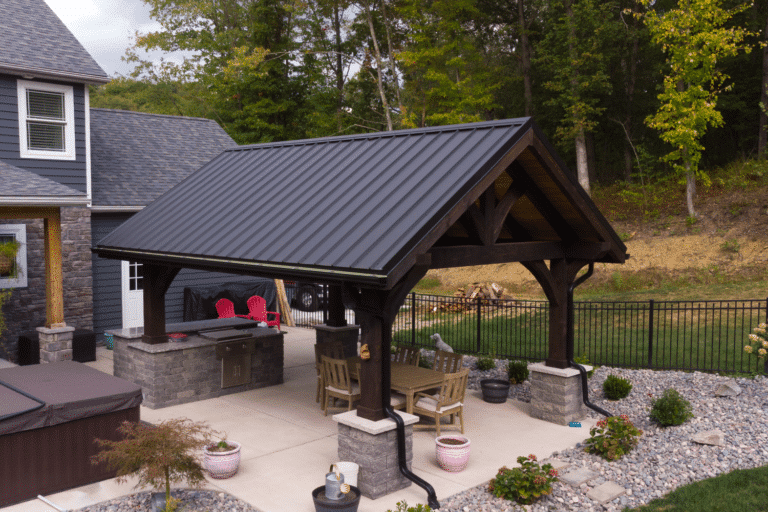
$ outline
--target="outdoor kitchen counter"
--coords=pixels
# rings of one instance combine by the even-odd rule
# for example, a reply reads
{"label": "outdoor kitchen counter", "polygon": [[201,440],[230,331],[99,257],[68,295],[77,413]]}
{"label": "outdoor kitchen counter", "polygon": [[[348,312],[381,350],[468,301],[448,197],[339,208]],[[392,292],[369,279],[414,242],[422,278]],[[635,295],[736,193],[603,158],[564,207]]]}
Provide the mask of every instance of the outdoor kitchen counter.
{"label": "outdoor kitchen counter", "polygon": [[[258,327],[257,322],[241,319],[219,319],[166,325],[166,333],[187,333],[186,341],[173,341],[157,344],[148,344],[141,341],[143,328],[124,329],[107,331],[114,336],[114,375],[135,383],[142,387],[145,406],[154,409],[216,397],[262,387],[281,384],[283,380],[283,333],[272,328]],[[218,336],[229,339],[214,339]]]}

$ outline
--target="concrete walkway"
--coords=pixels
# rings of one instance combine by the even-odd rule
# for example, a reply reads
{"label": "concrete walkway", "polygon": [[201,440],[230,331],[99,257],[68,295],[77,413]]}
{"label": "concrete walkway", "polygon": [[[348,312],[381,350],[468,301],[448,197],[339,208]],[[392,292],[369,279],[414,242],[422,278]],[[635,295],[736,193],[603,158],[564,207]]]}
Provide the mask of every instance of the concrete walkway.
{"label": "concrete walkway", "polygon": [[[314,364],[315,331],[309,329],[284,327],[286,332],[284,384],[187,404],[154,410],[141,407],[141,418],[149,423],[180,417],[207,422],[215,429],[226,433],[228,438],[242,444],[242,460],[238,474],[227,480],[209,480],[206,488],[227,492],[249,503],[262,512],[314,512],[310,491],[324,483],[324,476],[330,464],[337,461],[337,425],[330,414],[326,418],[315,401],[316,375]],[[468,390],[465,405],[465,434],[473,444],[468,468],[461,473],[447,473],[435,462],[434,431],[414,431],[412,471],[435,487],[439,500],[486,482],[495,476],[498,467],[515,465],[517,456],[533,453],[541,460],[553,452],[571,447],[587,438],[595,420],[584,420],[580,429],[560,426],[531,418],[528,414],[528,404],[511,400],[502,405],[483,402],[479,391]],[[111,480],[101,482],[45,497],[59,507],[72,510],[134,492],[133,483],[120,485]],[[414,483],[408,488],[375,500],[361,499],[359,512],[385,512],[404,499],[410,505],[427,502],[425,491]],[[55,510],[38,499],[0,509],[4,512],[51,512]],[[112,372],[111,352],[99,347],[97,361],[86,364],[108,373]]]}

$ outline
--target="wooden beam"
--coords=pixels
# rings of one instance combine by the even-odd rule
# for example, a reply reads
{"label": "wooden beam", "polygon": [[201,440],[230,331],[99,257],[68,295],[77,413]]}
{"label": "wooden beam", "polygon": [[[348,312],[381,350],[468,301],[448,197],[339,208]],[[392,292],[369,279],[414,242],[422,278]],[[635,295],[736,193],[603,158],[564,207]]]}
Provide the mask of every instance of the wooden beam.
{"label": "wooden beam", "polygon": [[519,171],[514,172],[515,179],[519,180],[524,184],[526,192],[525,194],[537,210],[563,241],[568,242],[572,242],[579,238],[573,229],[538,188],[530,177],[524,170],[520,164],[516,162],[515,166],[519,166]]}
{"label": "wooden beam", "polygon": [[435,269],[474,265],[514,262],[521,262],[560,258],[566,257],[561,242],[547,242],[527,241],[498,244],[491,246],[448,246],[434,247],[427,253],[431,255],[432,262],[430,268]]}
{"label": "wooden beam", "polygon": [[572,244],[565,249],[565,257],[570,260],[586,260],[597,261],[607,254],[611,247],[610,242],[586,242],[580,241]]}
{"label": "wooden beam", "polygon": [[51,328],[65,326],[63,296],[62,256],[61,223],[59,209],[55,208],[44,217],[44,229],[45,233],[44,246],[45,268],[46,298],[46,327]]}
{"label": "wooden beam", "polygon": [[491,221],[492,225],[491,237],[494,243],[497,241],[504,226],[508,215],[512,207],[518,199],[524,195],[525,191],[525,187],[517,184],[513,182],[494,210]]}
{"label": "wooden beam", "polygon": [[0,206],[0,218],[7,219],[23,219],[50,218],[59,217],[59,207],[43,206]]}
{"label": "wooden beam", "polygon": [[171,283],[181,269],[177,267],[170,267],[154,264],[143,264],[143,298],[144,320],[144,333],[142,337],[142,341],[149,344],[157,344],[167,342],[165,306],[165,295]]}
{"label": "wooden beam", "polygon": [[330,285],[327,287],[328,293],[328,319],[326,323],[328,326],[335,327],[343,327],[347,326],[347,323],[344,312],[344,306],[342,296],[342,290],[340,285]]}

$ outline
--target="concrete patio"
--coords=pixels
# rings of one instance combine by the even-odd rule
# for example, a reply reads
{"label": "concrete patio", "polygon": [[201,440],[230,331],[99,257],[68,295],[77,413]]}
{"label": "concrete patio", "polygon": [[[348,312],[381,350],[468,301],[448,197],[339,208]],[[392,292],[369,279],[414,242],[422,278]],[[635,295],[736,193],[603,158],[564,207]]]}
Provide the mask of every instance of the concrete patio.
{"label": "concrete patio", "polygon": [[[283,327],[285,333],[285,359],[284,384],[156,410],[141,407],[141,418],[149,423],[180,417],[206,421],[215,429],[226,433],[228,438],[242,444],[242,460],[238,474],[227,480],[209,480],[205,488],[223,491],[243,500],[262,512],[314,512],[310,491],[324,483],[324,476],[330,464],[337,461],[337,425],[330,414],[326,418],[315,401],[316,377],[314,362],[315,330],[301,328]],[[518,456],[534,453],[540,460],[555,452],[571,447],[588,437],[595,420],[583,420],[580,429],[561,426],[531,418],[528,414],[528,404],[510,400],[503,404],[483,403],[479,391],[468,390],[465,402],[465,435],[472,440],[472,452],[467,470],[459,473],[447,473],[435,462],[434,431],[414,431],[412,471],[433,485],[440,500],[490,480],[501,465],[513,466]],[[45,497],[59,507],[72,510],[134,492],[133,483],[118,485],[113,479]],[[359,512],[384,512],[403,499],[411,505],[427,502],[425,490],[414,484],[408,488],[375,500],[361,498]],[[39,499],[0,509],[4,512],[49,512],[55,510]],[[86,364],[107,373],[112,373],[111,351],[99,347],[96,362]]]}

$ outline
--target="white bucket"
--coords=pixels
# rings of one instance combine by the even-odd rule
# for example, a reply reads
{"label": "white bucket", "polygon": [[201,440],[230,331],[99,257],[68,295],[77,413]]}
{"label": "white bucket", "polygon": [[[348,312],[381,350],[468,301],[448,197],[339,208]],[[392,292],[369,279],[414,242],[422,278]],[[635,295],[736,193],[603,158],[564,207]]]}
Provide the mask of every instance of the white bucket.
{"label": "white bucket", "polygon": [[337,462],[336,465],[339,470],[344,476],[344,482],[352,486],[357,486],[357,481],[359,469],[359,465],[355,463],[351,462]]}

